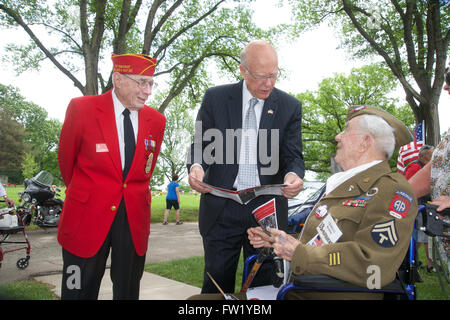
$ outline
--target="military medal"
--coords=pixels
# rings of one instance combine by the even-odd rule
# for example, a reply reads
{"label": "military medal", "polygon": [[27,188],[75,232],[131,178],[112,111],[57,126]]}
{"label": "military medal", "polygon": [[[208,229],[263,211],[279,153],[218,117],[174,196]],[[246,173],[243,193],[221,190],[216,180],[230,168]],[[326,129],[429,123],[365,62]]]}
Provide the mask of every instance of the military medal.
{"label": "military medal", "polygon": [[153,153],[150,153],[147,160],[145,168],[145,173],[148,174],[150,172],[153,160]]}
{"label": "military medal", "polygon": [[367,203],[367,200],[363,199],[356,199],[352,200],[347,200],[344,202],[343,203],[344,206],[357,207],[365,207]]}
{"label": "military medal", "polygon": [[153,152],[155,152],[155,148],[156,144],[155,140],[150,140],[150,150]]}

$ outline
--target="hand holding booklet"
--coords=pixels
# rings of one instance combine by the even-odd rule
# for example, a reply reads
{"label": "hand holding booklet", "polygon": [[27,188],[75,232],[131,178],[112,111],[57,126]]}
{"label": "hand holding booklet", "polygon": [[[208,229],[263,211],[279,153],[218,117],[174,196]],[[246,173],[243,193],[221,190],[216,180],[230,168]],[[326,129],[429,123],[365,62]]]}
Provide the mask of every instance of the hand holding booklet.
{"label": "hand holding booklet", "polygon": [[231,199],[241,204],[246,204],[255,198],[262,195],[282,195],[281,191],[281,187],[287,186],[284,184],[279,184],[267,185],[249,188],[235,191],[235,190],[224,189],[210,185],[202,181],[198,180],[196,181],[204,187],[211,189],[211,194],[217,196]]}

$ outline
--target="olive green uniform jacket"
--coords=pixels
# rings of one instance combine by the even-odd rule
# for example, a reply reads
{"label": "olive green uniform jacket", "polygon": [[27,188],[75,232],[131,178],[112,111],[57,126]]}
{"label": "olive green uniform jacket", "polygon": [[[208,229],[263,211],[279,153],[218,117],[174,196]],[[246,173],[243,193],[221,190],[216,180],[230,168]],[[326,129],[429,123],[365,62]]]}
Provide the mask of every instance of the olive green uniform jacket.
{"label": "olive green uniform jacket", "polygon": [[[325,274],[363,287],[376,285],[385,286],[394,280],[398,269],[405,257],[408,248],[417,211],[417,202],[409,183],[401,174],[392,172],[387,161],[383,161],[347,180],[321,199],[313,209],[306,222],[300,237],[301,244],[297,247],[291,262],[291,270],[294,274]],[[337,242],[320,246],[306,245],[318,232],[316,228],[325,217],[319,214],[330,214],[343,234]],[[324,293],[309,295],[297,290],[292,298],[318,298],[323,299],[358,298],[349,294]],[[379,295],[359,295],[360,298],[380,298]]]}

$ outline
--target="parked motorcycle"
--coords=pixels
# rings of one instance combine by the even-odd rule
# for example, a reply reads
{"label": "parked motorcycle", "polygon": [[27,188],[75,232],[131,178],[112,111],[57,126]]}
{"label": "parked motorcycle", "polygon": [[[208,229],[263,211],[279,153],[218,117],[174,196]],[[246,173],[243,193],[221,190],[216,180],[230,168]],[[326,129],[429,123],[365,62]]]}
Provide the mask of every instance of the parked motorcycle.
{"label": "parked motorcycle", "polygon": [[46,171],[41,171],[34,178],[24,180],[25,189],[23,193],[19,193],[21,205],[20,206],[30,211],[27,221],[23,221],[27,225],[32,221],[37,225],[44,228],[49,227],[56,227],[58,226],[60,214],[64,203],[61,199],[55,197],[60,195],[61,190],[56,187],[53,183],[53,175]]}

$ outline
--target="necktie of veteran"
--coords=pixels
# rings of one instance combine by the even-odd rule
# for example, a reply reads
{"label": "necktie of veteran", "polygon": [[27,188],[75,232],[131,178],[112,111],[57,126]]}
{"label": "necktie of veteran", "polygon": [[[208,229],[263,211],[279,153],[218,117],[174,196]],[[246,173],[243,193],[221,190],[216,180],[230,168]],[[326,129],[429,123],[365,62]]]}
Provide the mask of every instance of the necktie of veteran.
{"label": "necktie of veteran", "polygon": [[124,131],[125,153],[125,163],[123,171],[123,179],[124,181],[131,166],[133,160],[135,149],[135,140],[133,128],[130,117],[130,111],[126,108],[122,113],[124,116],[123,123]]}
{"label": "necktie of veteran", "polygon": [[258,101],[256,98],[252,98],[249,102],[249,107],[245,115],[243,124],[242,141],[242,152],[244,152],[244,162],[239,164],[238,178],[237,189],[240,190],[256,186],[256,178],[258,174],[256,157],[257,149],[257,125],[255,109],[254,108]]}

